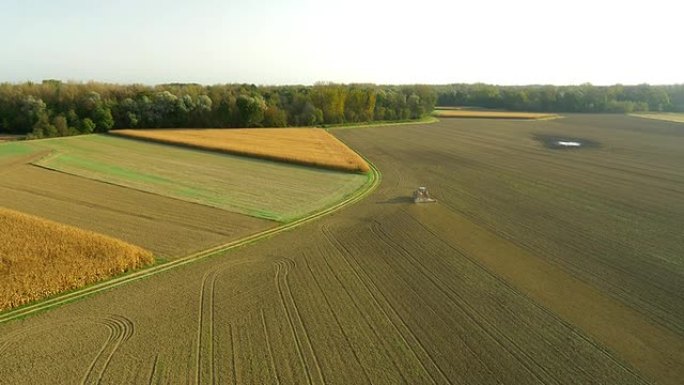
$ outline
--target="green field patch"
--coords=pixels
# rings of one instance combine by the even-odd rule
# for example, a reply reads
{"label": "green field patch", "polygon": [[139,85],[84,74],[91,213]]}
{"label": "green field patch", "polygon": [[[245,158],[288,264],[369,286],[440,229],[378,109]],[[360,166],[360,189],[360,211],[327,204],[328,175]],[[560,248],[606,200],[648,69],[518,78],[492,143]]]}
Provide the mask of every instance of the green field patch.
{"label": "green field patch", "polygon": [[36,150],[34,148],[24,143],[12,142],[8,142],[6,143],[0,143],[0,158],[5,158],[17,156],[21,156],[30,154]]}
{"label": "green field patch", "polygon": [[265,219],[287,222],[329,206],[351,195],[367,181],[367,175],[347,173],[228,155],[100,135],[91,135],[33,142],[30,147],[53,151],[52,155],[44,158],[35,163],[43,167],[100,181]]}
{"label": "green field patch", "polygon": [[79,157],[63,154],[59,154],[43,162],[59,169],[64,169],[71,168],[84,170],[99,174],[109,175],[115,178],[124,178],[133,181],[139,181],[144,183],[173,184],[173,181],[150,174],[143,173],[132,169],[120,167],[111,164],[103,163]]}

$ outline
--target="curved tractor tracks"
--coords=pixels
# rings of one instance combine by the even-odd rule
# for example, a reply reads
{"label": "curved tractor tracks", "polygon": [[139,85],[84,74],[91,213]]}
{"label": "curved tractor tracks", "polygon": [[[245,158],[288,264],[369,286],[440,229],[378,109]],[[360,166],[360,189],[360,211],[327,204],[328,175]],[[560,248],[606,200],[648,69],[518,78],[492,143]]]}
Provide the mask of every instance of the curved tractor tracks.
{"label": "curved tractor tracks", "polygon": [[132,282],[139,280],[185,265],[256,242],[295,228],[325,216],[357,202],[369,195],[380,184],[381,175],[378,169],[366,159],[371,169],[368,175],[368,181],[352,195],[344,200],[322,210],[307,216],[271,229],[266,230],[246,237],[171,261],[104,281],[25,306],[0,314],[0,325],[15,319],[26,317],[39,312],[48,310],[52,308]]}

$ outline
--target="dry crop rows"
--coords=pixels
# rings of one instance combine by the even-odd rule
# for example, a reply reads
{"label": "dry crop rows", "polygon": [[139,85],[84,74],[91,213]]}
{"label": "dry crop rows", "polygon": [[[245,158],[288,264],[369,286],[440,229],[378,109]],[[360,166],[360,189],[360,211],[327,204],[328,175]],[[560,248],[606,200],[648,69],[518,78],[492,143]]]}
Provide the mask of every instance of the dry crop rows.
{"label": "dry crop rows", "polygon": [[113,238],[5,209],[0,207],[0,296],[0,310],[4,310],[63,291],[78,288],[151,263],[153,258],[150,252]]}
{"label": "dry crop rows", "polygon": [[221,129],[163,130],[159,129],[149,130],[132,129],[111,131],[112,134],[133,138],[142,139],[230,153],[312,166],[316,166],[340,170],[358,172],[369,172],[369,166],[361,157],[323,129],[313,128],[289,128],[285,129]]}

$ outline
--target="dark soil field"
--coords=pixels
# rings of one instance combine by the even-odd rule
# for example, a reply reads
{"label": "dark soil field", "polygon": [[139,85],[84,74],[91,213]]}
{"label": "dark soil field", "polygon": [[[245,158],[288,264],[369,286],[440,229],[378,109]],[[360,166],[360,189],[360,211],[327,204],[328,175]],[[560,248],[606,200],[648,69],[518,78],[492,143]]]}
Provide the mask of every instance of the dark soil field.
{"label": "dark soil field", "polygon": [[[112,290],[26,319],[0,324],[0,384],[67,383],[146,384],[679,384],[684,376],[684,234],[684,125],[622,116],[578,115],[556,120],[524,121],[447,120],[432,124],[337,130],[336,135],[375,164],[382,173],[382,184],[372,195],[350,208],[244,248],[119,287]],[[561,150],[547,147],[539,138],[564,137],[588,140],[597,145]],[[413,188],[427,186],[438,203],[415,206],[409,198]]]}

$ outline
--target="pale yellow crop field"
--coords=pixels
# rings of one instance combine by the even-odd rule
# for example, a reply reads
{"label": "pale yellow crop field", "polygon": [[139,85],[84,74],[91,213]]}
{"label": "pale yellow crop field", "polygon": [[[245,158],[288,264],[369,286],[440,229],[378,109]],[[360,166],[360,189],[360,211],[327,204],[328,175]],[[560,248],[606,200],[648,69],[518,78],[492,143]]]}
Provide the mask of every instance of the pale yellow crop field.
{"label": "pale yellow crop field", "polygon": [[340,141],[323,129],[315,128],[269,128],[267,129],[180,129],[116,130],[109,133],[121,136],[150,140],[165,143],[183,145],[197,148],[224,152],[298,164],[328,168],[347,171],[362,172],[367,172],[369,168],[368,164],[357,154]]}

